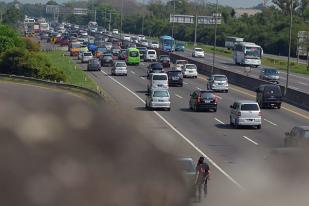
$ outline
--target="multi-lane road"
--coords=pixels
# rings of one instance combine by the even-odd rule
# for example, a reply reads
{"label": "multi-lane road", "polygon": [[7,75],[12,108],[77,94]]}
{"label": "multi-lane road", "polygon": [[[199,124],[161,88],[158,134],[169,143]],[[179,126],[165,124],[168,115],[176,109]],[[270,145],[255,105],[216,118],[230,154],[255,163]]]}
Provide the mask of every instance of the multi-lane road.
{"label": "multi-lane road", "polygon": [[[102,71],[98,72],[86,72],[91,77],[111,95],[118,106],[142,116],[144,120],[136,119],[137,127],[156,138],[152,140],[164,150],[172,152],[179,156],[189,156],[195,158],[201,155],[206,156],[208,160],[212,165],[214,175],[210,183],[210,192],[207,201],[207,205],[218,205],[218,201],[223,201],[220,194],[228,194],[236,189],[254,187],[256,183],[256,175],[262,173],[263,168],[259,168],[258,165],[262,164],[265,158],[271,149],[283,146],[284,132],[288,131],[295,125],[309,125],[309,113],[305,111],[284,103],[280,110],[262,110],[262,116],[263,120],[262,129],[258,130],[249,128],[238,129],[234,129],[229,126],[229,119],[230,105],[237,99],[246,99],[255,100],[255,94],[247,90],[231,85],[228,93],[218,93],[219,103],[217,112],[201,112],[197,113],[189,110],[188,105],[189,96],[192,91],[199,89],[205,89],[207,76],[199,75],[198,79],[184,79],[184,87],[171,87],[170,90],[172,107],[170,112],[158,111],[147,111],[145,108],[145,95],[147,82],[146,73],[147,63],[142,62],[139,66],[128,66],[128,76],[124,77],[115,77],[110,75],[110,68],[106,67],[102,67]],[[86,65],[82,65],[82,69],[86,69]]]}

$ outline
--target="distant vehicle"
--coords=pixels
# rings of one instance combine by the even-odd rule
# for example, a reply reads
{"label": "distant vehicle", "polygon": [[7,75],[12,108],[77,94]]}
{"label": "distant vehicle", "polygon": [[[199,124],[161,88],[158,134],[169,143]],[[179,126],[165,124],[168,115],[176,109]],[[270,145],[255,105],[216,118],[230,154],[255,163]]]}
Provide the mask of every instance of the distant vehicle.
{"label": "distant vehicle", "polygon": [[156,50],[155,50],[150,49],[146,51],[146,56],[145,61],[157,61],[157,55]]}
{"label": "distant vehicle", "polygon": [[257,67],[261,65],[261,60],[263,53],[263,52],[262,48],[254,43],[245,42],[236,43],[233,51],[233,60],[235,64],[245,65],[250,66]]}
{"label": "distant vehicle", "polygon": [[175,41],[173,37],[165,35],[166,36],[161,36],[160,39],[160,49],[167,52],[173,52],[175,49]]}
{"label": "distant vehicle", "polygon": [[190,96],[189,104],[189,108],[196,112],[203,110],[211,110],[215,112],[217,111],[217,99],[212,90],[204,90],[206,91],[200,90],[195,90]]}
{"label": "distant vehicle", "polygon": [[175,63],[175,67],[180,67],[180,68],[186,64],[188,64],[188,61],[186,60],[176,60]]}
{"label": "distant vehicle", "polygon": [[203,49],[199,48],[194,48],[192,52],[192,57],[199,57],[204,58],[205,57],[205,53]]}
{"label": "distant vehicle", "polygon": [[134,48],[130,48],[127,50],[126,63],[129,65],[139,65],[141,59],[140,58],[140,54],[138,49]]}
{"label": "distant vehicle", "polygon": [[139,42],[143,40],[145,40],[145,36],[143,35],[139,35],[138,34],[137,39]]}
{"label": "distant vehicle", "polygon": [[166,67],[169,68],[170,66],[170,57],[166,55],[160,55],[159,58],[159,62],[164,66],[162,67]]}
{"label": "distant vehicle", "polygon": [[98,47],[96,51],[96,55],[94,55],[98,58],[99,58],[107,52],[107,48],[105,47]]}
{"label": "distant vehicle", "polygon": [[287,147],[308,147],[309,145],[309,126],[295,126],[290,132],[286,132],[285,134],[284,145]]}
{"label": "distant vehicle", "polygon": [[89,60],[93,59],[93,56],[91,52],[84,52],[83,51],[82,56],[81,62],[84,63],[88,63]]}
{"label": "distant vehicle", "polygon": [[236,128],[240,127],[241,126],[254,126],[258,128],[256,129],[261,129],[262,121],[260,108],[257,102],[252,101],[248,100],[239,100],[232,103],[234,104],[230,106],[231,110],[230,115],[230,125],[235,127]]}
{"label": "distant vehicle", "polygon": [[234,48],[235,46],[235,44],[239,43],[244,41],[244,38],[235,37],[229,36],[227,36],[225,40],[225,48],[229,49],[229,50]]}
{"label": "distant vehicle", "polygon": [[185,47],[184,43],[176,43],[175,50],[176,51],[180,51],[184,52],[185,48]]}
{"label": "distant vehicle", "polygon": [[141,40],[140,42],[143,46],[148,47],[149,45],[148,41],[146,40]]}
{"label": "distant vehicle", "polygon": [[106,54],[102,56],[101,57],[101,64],[103,67],[106,66],[113,66],[114,64],[114,62],[111,54]]}
{"label": "distant vehicle", "polygon": [[211,90],[218,91],[228,92],[229,87],[228,84],[228,80],[226,76],[224,75],[214,74],[216,75],[211,75],[208,79],[207,85],[207,89]]}
{"label": "distant vehicle", "polygon": [[124,35],[123,40],[127,41],[131,41],[131,37],[128,35]]}
{"label": "distant vehicle", "polygon": [[40,32],[45,32],[49,31],[49,24],[47,22],[43,22],[39,24],[40,28]]}
{"label": "distant vehicle", "polygon": [[45,33],[41,33],[40,35],[40,39],[43,40],[47,40],[49,38],[49,34],[44,32]]}
{"label": "distant vehicle", "polygon": [[147,48],[145,47],[137,47],[137,48],[139,51],[140,55],[140,59],[144,61],[145,59]]}
{"label": "distant vehicle", "polygon": [[282,98],[283,98],[280,86],[272,84],[266,84],[264,85],[260,85],[256,90],[256,100],[261,108],[268,107],[274,108],[275,107],[279,109],[281,108],[281,106]]}
{"label": "distant vehicle", "polygon": [[168,77],[166,73],[151,73],[149,76],[149,82],[147,86],[148,90],[149,91],[153,89],[159,89],[157,88],[164,89],[168,89]]}
{"label": "distant vehicle", "polygon": [[279,78],[280,80],[279,71],[277,69],[269,68],[263,68],[260,73],[259,78],[263,80],[270,81],[268,82],[273,82],[279,84]]}
{"label": "distant vehicle", "polygon": [[77,56],[79,54],[80,50],[81,47],[80,42],[71,42],[69,46],[70,50],[70,56]]}
{"label": "distant vehicle", "polygon": [[111,42],[107,42],[106,41],[105,46],[108,50],[111,50],[113,45],[112,44]]}
{"label": "distant vehicle", "polygon": [[168,71],[167,73],[168,77],[168,82],[169,86],[178,86],[182,87],[183,85],[183,76],[181,71],[173,70],[172,71]]}
{"label": "distant vehicle", "polygon": [[149,42],[149,46],[152,48],[159,48],[159,43],[156,41],[151,41],[153,42]]}
{"label": "distant vehicle", "polygon": [[97,32],[98,28],[98,26],[97,22],[93,21],[91,21],[88,23],[88,27],[89,31],[93,32]]}
{"label": "distant vehicle", "polygon": [[112,32],[114,34],[119,34],[119,30],[117,29],[113,29]]}
{"label": "distant vehicle", "polygon": [[188,77],[197,78],[197,68],[195,64],[185,64],[182,68],[182,72],[184,77]]}
{"label": "distant vehicle", "polygon": [[94,58],[90,60],[89,61],[87,67],[87,71],[100,71],[101,69],[101,64],[99,60],[100,59]]}
{"label": "distant vehicle", "polygon": [[146,108],[151,110],[156,109],[165,109],[169,111],[170,111],[171,107],[170,99],[170,95],[167,89],[153,89],[148,92],[150,93],[145,94],[146,96],[145,106]]}
{"label": "distant vehicle", "polygon": [[111,74],[116,76],[117,75],[122,75],[127,76],[127,66],[125,62],[116,61],[114,64],[114,65],[111,70]]}
{"label": "distant vehicle", "polygon": [[119,60],[125,60],[127,55],[127,50],[126,49],[122,49],[119,54],[118,57]]}
{"label": "distant vehicle", "polygon": [[147,73],[147,77],[149,80],[150,74],[155,73],[164,73],[164,71],[163,67],[161,63],[153,63],[149,65],[148,68]]}
{"label": "distant vehicle", "polygon": [[138,43],[138,38],[136,37],[131,37],[131,42]]}
{"label": "distant vehicle", "polygon": [[81,45],[80,47],[80,51],[87,52],[89,51],[87,46],[85,45]]}

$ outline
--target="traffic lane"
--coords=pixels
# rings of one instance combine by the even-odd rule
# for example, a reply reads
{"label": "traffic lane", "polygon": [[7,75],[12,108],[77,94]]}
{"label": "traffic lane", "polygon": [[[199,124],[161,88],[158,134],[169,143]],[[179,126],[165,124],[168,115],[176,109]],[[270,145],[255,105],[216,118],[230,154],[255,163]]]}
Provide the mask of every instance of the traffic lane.
{"label": "traffic lane", "polygon": [[[250,77],[259,78],[260,70],[263,68],[261,67],[251,69],[249,73],[245,73],[245,67],[235,65],[232,60],[222,60],[222,58],[218,56],[216,56],[215,65],[216,66],[223,69],[245,75],[249,75]],[[304,77],[296,74],[290,74],[289,79],[290,88],[293,89],[300,90],[308,94],[309,90],[309,79],[308,77]],[[194,58],[192,57],[192,53],[188,51],[184,51],[186,52],[174,52],[180,55],[188,58],[192,58],[197,61],[203,63],[212,64],[213,60],[211,54],[205,54],[205,58]],[[286,77],[286,73],[281,71],[280,72],[280,81],[279,81],[281,85],[285,86]]]}
{"label": "traffic lane", "polygon": [[[262,110],[262,119],[263,121],[262,130],[265,134],[261,135],[261,131],[251,130],[253,129],[246,130],[244,129],[240,131],[244,133],[242,135],[259,142],[259,146],[261,144],[268,147],[277,147],[282,146],[284,135],[280,128],[291,128],[291,120],[296,124],[302,125],[304,122],[301,117],[299,117],[290,112],[286,112],[283,109],[279,110],[275,109],[273,110]],[[220,125],[220,127],[224,127],[229,128],[229,120],[230,106],[235,100],[240,99],[248,99],[255,100],[255,99],[237,91],[229,89],[231,90],[228,94],[222,93],[217,93],[219,104],[216,120]],[[183,88],[177,88],[174,94],[177,98],[176,97],[176,101],[184,101],[186,105],[186,108],[188,108],[189,95],[195,90],[200,89],[205,89],[205,84],[203,80],[199,79],[185,79],[184,82],[186,83]],[[138,76],[143,77],[144,71],[138,68],[133,72]],[[143,80],[147,83],[146,79]]]}
{"label": "traffic lane", "polygon": [[[87,74],[98,82],[109,94],[115,98],[116,107],[119,107],[127,111],[134,112],[135,119],[140,123],[137,127],[137,129],[145,134],[144,137],[147,138],[157,146],[167,153],[172,153],[179,157],[192,157],[195,161],[201,154],[194,149],[178,135],[168,127],[166,123],[161,121],[153,112],[146,111],[144,108],[144,103],[142,102],[120,85],[114,82],[111,78],[115,79],[120,82],[128,78],[126,77],[112,77],[108,74],[111,68],[102,68],[105,73],[99,74],[102,72],[88,72]],[[233,184],[219,171],[215,167],[211,166],[212,174],[211,180],[209,183],[209,192],[207,200],[207,205],[216,205],[220,202],[222,202],[221,195],[223,194],[231,197],[230,201],[233,200],[232,196],[233,192],[237,191],[237,187]],[[201,205],[206,205],[206,201],[203,201]],[[228,197],[224,201],[229,199]]]}

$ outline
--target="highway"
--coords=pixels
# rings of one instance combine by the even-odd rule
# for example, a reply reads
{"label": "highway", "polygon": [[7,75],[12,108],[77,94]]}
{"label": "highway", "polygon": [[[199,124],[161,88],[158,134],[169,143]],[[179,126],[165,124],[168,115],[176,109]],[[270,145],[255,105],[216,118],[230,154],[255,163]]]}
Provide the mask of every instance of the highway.
{"label": "highway", "polygon": [[[153,141],[164,150],[175,153],[178,156],[189,156],[196,159],[201,155],[207,156],[213,171],[213,176],[210,182],[210,187],[209,198],[201,204],[204,205],[218,205],[218,202],[223,201],[219,194],[230,194],[238,189],[255,187],[256,183],[256,175],[263,172],[264,168],[259,168],[258,165],[262,164],[266,155],[274,148],[283,146],[284,132],[289,131],[295,125],[309,125],[309,113],[305,111],[284,103],[281,110],[262,110],[263,124],[261,130],[251,129],[252,128],[234,129],[229,126],[229,106],[237,99],[255,99],[254,93],[232,85],[231,84],[229,93],[218,93],[219,104],[217,113],[207,112],[194,113],[188,109],[188,102],[190,93],[197,89],[205,89],[206,81],[206,77],[200,74],[198,79],[185,79],[183,87],[175,87],[170,88],[172,107],[171,112],[159,111],[149,111],[145,110],[145,95],[147,82],[146,73],[147,63],[142,62],[139,66],[128,66],[128,77],[118,77],[110,76],[110,68],[102,67],[102,72],[87,72],[87,74],[100,84],[109,95],[114,98],[117,105],[120,108],[137,113],[137,117],[142,117],[143,121],[137,120],[139,129],[150,133],[152,137],[158,137]],[[85,69],[86,65],[81,65]],[[228,202],[228,198],[223,200]]]}

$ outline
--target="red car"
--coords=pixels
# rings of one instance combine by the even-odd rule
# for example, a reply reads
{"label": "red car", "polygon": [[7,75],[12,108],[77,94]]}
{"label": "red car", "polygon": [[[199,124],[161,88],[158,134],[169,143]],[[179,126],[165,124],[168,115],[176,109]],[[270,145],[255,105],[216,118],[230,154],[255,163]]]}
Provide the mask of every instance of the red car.
{"label": "red car", "polygon": [[68,46],[69,44],[69,39],[67,38],[62,38],[60,42],[60,45],[63,46]]}

